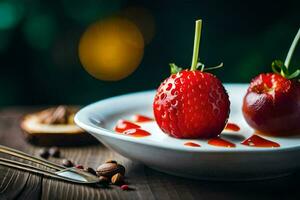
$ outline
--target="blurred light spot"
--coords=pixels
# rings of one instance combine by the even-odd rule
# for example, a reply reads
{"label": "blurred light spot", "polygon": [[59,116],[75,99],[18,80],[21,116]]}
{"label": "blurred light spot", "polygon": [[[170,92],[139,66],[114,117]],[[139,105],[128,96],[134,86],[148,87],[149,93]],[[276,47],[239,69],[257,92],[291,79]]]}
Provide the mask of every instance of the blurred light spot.
{"label": "blurred light spot", "polygon": [[135,24],[125,19],[117,18],[112,18],[97,22],[88,27],[88,28],[81,38],[79,46],[79,57],[82,64],[88,73],[96,78],[103,80],[119,80],[124,78],[131,74],[138,66],[142,60],[144,49],[144,44],[143,37],[139,30],[135,25]]}
{"label": "blurred light spot", "polygon": [[29,18],[28,18],[24,25],[24,29],[23,29],[25,36],[25,38],[30,45],[35,48],[40,49],[45,49],[49,48],[53,41],[55,36],[56,30],[56,25],[55,21],[51,16],[47,15],[35,15]]}
{"label": "blurred light spot", "polygon": [[63,0],[62,4],[66,14],[72,19],[80,23],[87,24],[85,23],[90,23],[92,22],[108,16],[119,10],[121,6],[121,4],[119,0],[80,0],[76,1],[70,0]]}
{"label": "blurred light spot", "polygon": [[23,9],[22,4],[18,4],[16,1],[14,5],[13,2],[0,2],[0,29],[7,29],[15,27],[22,17],[23,13]]}
{"label": "blurred light spot", "polygon": [[155,21],[153,16],[149,10],[145,8],[141,7],[129,7],[121,12],[121,16],[125,17],[134,23],[140,30],[143,36],[144,40],[146,44],[149,44],[153,38],[155,34]]}

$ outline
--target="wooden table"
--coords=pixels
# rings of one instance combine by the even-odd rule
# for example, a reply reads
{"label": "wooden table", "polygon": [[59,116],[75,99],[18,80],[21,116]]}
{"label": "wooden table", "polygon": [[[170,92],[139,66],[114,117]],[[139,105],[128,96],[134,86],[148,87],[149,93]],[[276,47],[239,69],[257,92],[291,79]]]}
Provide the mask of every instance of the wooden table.
{"label": "wooden table", "polygon": [[[141,164],[128,160],[100,144],[92,146],[72,148],[62,148],[62,155],[78,163],[96,168],[101,163],[109,159],[116,159],[126,167],[128,180],[131,187],[135,189],[131,191],[123,191],[116,187],[112,187],[108,189],[102,189],[68,183],[34,174],[21,171],[0,166],[0,199],[28,199],[32,200],[37,199],[60,199],[65,200],[70,199],[74,200],[89,199],[183,199],[185,200],[192,199],[300,199],[300,173],[298,172],[290,176],[270,180],[245,182],[219,182],[199,181],[186,179],[168,175],[152,170]],[[0,110],[0,144],[15,148],[36,155],[40,147],[36,147],[29,144],[25,141],[19,128],[20,119],[23,114],[37,109],[35,108],[13,107]],[[299,163],[299,160],[294,161]]]}

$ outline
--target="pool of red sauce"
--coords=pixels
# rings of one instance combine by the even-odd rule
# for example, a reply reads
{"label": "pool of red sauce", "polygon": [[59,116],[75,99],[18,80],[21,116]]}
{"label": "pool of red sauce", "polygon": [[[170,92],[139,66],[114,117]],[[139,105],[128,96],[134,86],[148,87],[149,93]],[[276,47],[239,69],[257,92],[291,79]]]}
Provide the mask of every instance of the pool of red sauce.
{"label": "pool of red sauce", "polygon": [[242,142],[241,144],[253,147],[280,147],[280,144],[277,143],[266,139],[254,134],[255,135],[253,135],[247,139]]}
{"label": "pool of red sauce", "polygon": [[196,147],[200,147],[200,145],[196,143],[192,142],[187,142],[183,144],[186,146]]}
{"label": "pool of red sauce", "polygon": [[134,137],[145,137],[151,135],[150,133],[142,129],[137,128],[135,129],[129,129],[121,133],[127,135]]}
{"label": "pool of red sauce", "polygon": [[117,123],[117,124],[114,130],[117,132],[121,133],[129,129],[141,128],[140,127],[140,126],[131,122],[130,122],[126,120],[119,120]]}
{"label": "pool of red sauce", "polygon": [[237,124],[233,123],[227,123],[227,124],[224,129],[228,131],[235,131],[236,132],[240,130],[240,128]]}
{"label": "pool of red sauce", "polygon": [[145,137],[151,135],[150,133],[142,129],[141,128],[140,126],[136,124],[126,120],[119,120],[117,123],[117,124],[114,129],[117,132],[121,134],[122,134],[134,137]]}
{"label": "pool of red sauce", "polygon": [[[140,126],[132,122],[125,120],[119,120],[114,130],[119,133],[122,134],[134,137],[145,137],[150,135],[152,134],[147,131],[143,130]],[[259,136],[255,134],[252,135],[252,136],[242,142],[241,143],[241,144],[253,147],[280,147],[280,144],[277,143],[266,139]],[[235,144],[219,137],[217,137],[208,140],[208,144],[214,146],[223,147],[227,147],[232,148],[236,146]],[[135,122],[139,123],[153,121],[154,119],[141,115],[134,115],[133,118]],[[227,123],[225,130],[235,131],[235,132],[240,130],[240,127],[234,123]],[[187,142],[183,144],[186,146],[196,147],[200,147],[202,146],[198,144],[193,142]]]}
{"label": "pool of red sauce", "polygon": [[208,144],[213,146],[224,147],[232,148],[236,146],[235,144],[228,141],[219,137],[215,137],[217,138],[213,138],[208,140]]}

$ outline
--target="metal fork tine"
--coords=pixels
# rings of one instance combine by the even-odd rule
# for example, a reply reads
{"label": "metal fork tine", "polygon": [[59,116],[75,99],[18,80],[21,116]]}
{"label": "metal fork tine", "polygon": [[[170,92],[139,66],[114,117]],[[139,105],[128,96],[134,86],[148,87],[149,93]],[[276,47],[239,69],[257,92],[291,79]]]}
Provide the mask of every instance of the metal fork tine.
{"label": "metal fork tine", "polygon": [[32,156],[23,152],[10,148],[2,145],[0,145],[0,152],[3,153],[10,155],[26,160],[34,162],[53,169],[60,170],[67,168],[46,160]]}

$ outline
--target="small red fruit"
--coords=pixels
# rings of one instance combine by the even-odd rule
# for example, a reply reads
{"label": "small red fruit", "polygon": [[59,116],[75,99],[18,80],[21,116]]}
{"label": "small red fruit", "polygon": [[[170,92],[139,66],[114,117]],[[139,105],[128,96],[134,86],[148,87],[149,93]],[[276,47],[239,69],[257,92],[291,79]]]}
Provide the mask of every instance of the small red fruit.
{"label": "small red fruit", "polygon": [[199,71],[189,71],[185,70],[172,75],[163,82],[158,89],[155,98],[153,106],[155,119],[160,128],[166,133],[174,137],[181,138],[207,138],[214,137],[220,134],[225,127],[229,114],[229,106],[230,104],[228,96],[220,80],[218,79],[212,74]]}
{"label": "small red fruit", "polygon": [[290,80],[278,74],[272,73],[265,74],[260,74],[252,80],[243,101],[243,106],[242,108],[244,117],[249,125],[256,130],[263,133],[279,135],[288,135],[300,131],[300,84],[298,80]]}
{"label": "small red fruit", "polygon": [[[194,49],[194,51],[191,68],[190,70],[182,70],[174,64],[170,64],[172,75],[163,82],[158,89],[153,104],[154,115],[157,123],[163,132],[177,138],[207,138],[214,137],[220,134],[224,128],[229,117],[230,105],[229,98],[220,80],[213,75],[209,73],[204,72],[204,65],[198,62],[198,56],[202,22],[203,21],[199,20],[196,23]],[[213,68],[222,67],[222,63],[221,65]],[[199,66],[201,69],[197,70]]]}
{"label": "small red fruit", "polygon": [[84,169],[83,165],[76,165],[75,168],[80,169]]}
{"label": "small red fruit", "polygon": [[125,184],[119,187],[123,190],[129,190],[130,189],[128,185]]}
{"label": "small red fruit", "polygon": [[300,130],[300,83],[298,77],[300,74],[300,70],[298,69],[291,74],[288,68],[296,46],[300,39],[300,29],[299,29],[292,43],[284,63],[279,60],[275,60],[272,64],[272,69],[274,73],[261,74],[252,80],[243,101],[243,114],[246,120],[251,127],[262,133],[268,134],[285,136],[293,134],[299,134]]}

